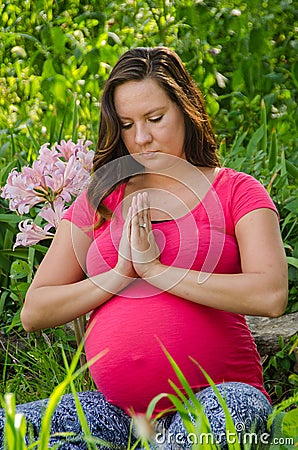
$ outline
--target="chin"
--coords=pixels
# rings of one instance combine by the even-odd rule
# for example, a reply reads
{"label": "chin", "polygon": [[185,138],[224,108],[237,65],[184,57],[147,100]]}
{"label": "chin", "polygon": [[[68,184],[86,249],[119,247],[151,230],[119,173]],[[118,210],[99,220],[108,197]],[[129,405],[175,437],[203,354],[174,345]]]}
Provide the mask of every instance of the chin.
{"label": "chin", "polygon": [[163,153],[159,151],[155,151],[149,152],[144,152],[136,154],[132,154],[132,156],[136,161],[142,165],[147,169],[162,170],[171,168],[183,159],[182,155],[181,157],[167,153]]}

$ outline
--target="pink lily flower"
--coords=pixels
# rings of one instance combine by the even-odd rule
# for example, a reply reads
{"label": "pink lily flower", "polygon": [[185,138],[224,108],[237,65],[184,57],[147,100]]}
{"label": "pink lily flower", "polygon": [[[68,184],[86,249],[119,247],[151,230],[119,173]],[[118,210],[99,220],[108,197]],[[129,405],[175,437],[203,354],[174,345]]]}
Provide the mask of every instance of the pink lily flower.
{"label": "pink lily flower", "polygon": [[18,173],[15,169],[9,174],[6,185],[2,188],[1,197],[5,198],[9,200],[9,207],[11,211],[17,211],[21,214],[25,214],[29,212],[30,208],[42,201],[41,197],[38,193],[33,190],[32,180],[28,178],[24,173]]}
{"label": "pink lily flower", "polygon": [[25,166],[20,173],[15,169],[9,174],[6,184],[2,189],[1,196],[9,201],[10,210],[23,214],[27,214],[31,208],[40,203],[45,204],[37,215],[47,222],[44,228],[39,227],[31,221],[25,220],[20,225],[20,229],[15,246],[23,245],[27,246],[32,245],[42,239],[52,237],[53,233],[49,233],[50,228],[56,229],[66,209],[66,203],[69,203],[83,191],[89,184],[94,155],[94,151],[90,150],[91,141],[80,139],[75,144],[70,138],[68,141],[62,140],[60,144],[56,144],[49,148],[49,143],[43,144],[40,149],[38,157],[33,163],[31,167]]}
{"label": "pink lily flower", "polygon": [[48,223],[44,228],[45,232],[52,228],[57,228],[67,208],[64,201],[61,197],[58,197],[53,204],[54,205],[48,205],[50,204],[45,205],[39,213],[38,215],[48,222]]}
{"label": "pink lily flower", "polygon": [[31,219],[23,220],[19,225],[19,229],[21,232],[17,234],[16,241],[13,247],[14,250],[18,246],[30,246],[35,244],[39,242],[40,240],[52,238],[54,237],[54,233],[51,233],[42,228],[34,223]]}

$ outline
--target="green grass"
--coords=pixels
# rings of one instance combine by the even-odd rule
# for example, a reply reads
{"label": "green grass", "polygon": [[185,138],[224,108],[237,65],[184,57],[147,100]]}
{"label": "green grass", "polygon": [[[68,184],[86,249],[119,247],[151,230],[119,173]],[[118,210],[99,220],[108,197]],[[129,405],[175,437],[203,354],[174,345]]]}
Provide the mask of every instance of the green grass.
{"label": "green grass", "polygon": [[[169,1],[159,0],[134,0],[127,2],[116,0],[75,0],[63,2],[28,0],[21,7],[19,0],[3,0],[0,21],[0,186],[4,185],[10,170],[32,163],[42,143],[81,138],[96,141],[101,91],[111,68],[124,50],[138,46],[167,45],[177,51],[194,79],[202,89],[218,139],[222,164],[255,176],[264,184],[279,209],[281,232],[289,266],[289,301],[287,313],[298,311],[297,292],[298,269],[297,132],[298,65],[297,60],[298,42],[296,33],[297,17],[294,2],[273,0],[229,1],[225,0],[197,2],[190,0]],[[4,338],[0,352],[0,396],[12,391],[17,403],[48,397],[68,377],[69,367],[77,351],[73,335],[60,328],[29,336],[23,333],[19,316],[28,286],[49,244],[12,250],[19,221],[25,218],[10,212],[7,203],[0,197],[0,332]],[[294,371],[295,357],[290,351],[291,343],[280,342],[280,351],[264,362],[265,385],[274,399],[274,406],[287,404],[297,392],[297,382]],[[64,383],[65,392],[78,391],[94,388],[87,371],[78,373],[71,383]],[[285,424],[293,412],[280,410],[276,419]],[[227,78],[223,86],[218,84],[218,73]],[[19,428],[21,434],[24,425],[20,419]],[[177,403],[183,400],[177,391]],[[34,218],[37,212],[31,211],[29,216]]]}
{"label": "green grass", "polygon": [[[96,449],[98,444],[109,446],[109,444],[91,435],[88,425],[78,398],[74,382],[87,369],[87,365],[77,368],[84,342],[76,352],[70,365],[64,351],[62,352],[66,374],[64,379],[53,389],[45,412],[42,421],[38,440],[26,446],[24,439],[26,432],[26,421],[24,416],[16,413],[16,402],[14,394],[5,394],[1,401],[6,413],[5,442],[4,450],[28,450],[34,448],[38,450],[45,450],[49,448],[51,418],[59,401],[69,388],[74,396],[77,413],[81,424],[84,439],[91,450]],[[154,439],[149,439],[148,430],[153,430],[154,419],[151,417],[157,404],[162,398],[167,397],[181,416],[189,438],[193,438],[192,450],[197,450],[203,448],[214,450],[219,448],[215,440],[213,440],[209,423],[201,405],[188,383],[181,370],[168,352],[163,349],[173,368],[185,393],[171,381],[168,382],[177,395],[162,393],[155,398],[150,403],[145,417],[133,416],[134,427],[139,433],[139,439],[133,445],[130,437],[127,449],[132,450],[141,442],[143,449],[149,449],[149,443],[154,446]],[[274,408],[273,412],[268,421],[268,433],[272,432],[269,449],[293,450],[298,440],[298,393],[291,398]],[[214,390],[220,404],[224,411],[226,419],[226,435],[229,436],[228,442],[230,450],[240,450],[241,446],[238,440],[236,429],[223,398],[206,372],[196,362],[192,361],[202,372]],[[254,440],[254,431],[252,428],[251,434],[247,434],[244,443],[245,450],[252,448],[251,444]],[[94,359],[100,358],[106,352],[103,352]],[[259,449],[263,448],[260,442],[257,447]],[[90,361],[89,365],[94,362]]]}

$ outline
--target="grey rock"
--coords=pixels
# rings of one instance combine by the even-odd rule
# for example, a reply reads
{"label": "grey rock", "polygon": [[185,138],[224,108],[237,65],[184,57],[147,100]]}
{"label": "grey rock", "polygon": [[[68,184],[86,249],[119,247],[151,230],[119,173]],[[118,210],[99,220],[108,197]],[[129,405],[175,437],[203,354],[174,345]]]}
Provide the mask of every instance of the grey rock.
{"label": "grey rock", "polygon": [[277,318],[271,318],[255,316],[246,316],[247,323],[255,340],[258,350],[261,356],[268,355],[274,355],[280,350],[279,337],[282,337],[286,344],[294,335],[298,335],[298,312],[287,314]]}

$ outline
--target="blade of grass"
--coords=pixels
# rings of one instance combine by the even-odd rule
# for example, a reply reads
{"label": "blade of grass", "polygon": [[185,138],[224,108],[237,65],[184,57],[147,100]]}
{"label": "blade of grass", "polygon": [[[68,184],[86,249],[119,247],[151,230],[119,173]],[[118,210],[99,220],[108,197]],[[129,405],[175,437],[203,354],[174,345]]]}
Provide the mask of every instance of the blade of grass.
{"label": "blade of grass", "polygon": [[268,162],[268,166],[269,170],[273,170],[275,167],[277,163],[277,154],[278,150],[277,139],[277,135],[275,127],[272,131],[270,145],[269,149]]}
{"label": "blade of grass", "polygon": [[51,118],[50,127],[50,133],[49,140],[51,147],[54,144],[55,140],[55,133],[56,125],[57,113],[55,109],[54,108],[53,114]]}
{"label": "blade of grass", "polygon": [[[208,418],[207,417],[201,404],[199,402],[199,408],[194,408],[191,402],[184,395],[178,387],[174,383],[169,380],[170,385],[181,399],[183,403],[183,409],[180,408],[178,411],[183,420],[183,422],[186,428],[188,423],[190,422],[192,423],[191,430],[186,429],[190,433],[195,433],[196,437],[200,438],[204,436],[208,436],[212,437],[213,436]],[[194,423],[191,422],[190,415],[194,418]]]}
{"label": "blade of grass", "polygon": [[166,393],[161,393],[153,398],[150,402],[147,408],[146,415],[147,419],[150,420],[152,416],[157,404],[161,399],[168,398],[168,394]]}
{"label": "blade of grass", "polygon": [[[161,342],[160,343],[162,348],[170,362],[176,374],[188,397],[186,404],[184,404],[178,399],[174,396],[168,393],[168,397],[177,408],[179,413],[184,419],[183,423],[186,428],[192,428],[191,432],[195,432],[198,438],[199,437],[206,434],[210,434],[211,428],[208,419],[205,414],[203,408],[179,367],[172,357]],[[186,397],[182,392],[179,392],[179,389],[170,379],[169,382],[172,387],[179,396],[184,401]],[[195,421],[195,425],[191,421],[189,413],[191,413]],[[187,410],[186,409],[186,405],[188,405]],[[191,422],[191,426],[190,427],[189,422]]]}
{"label": "blade of grass", "polygon": [[33,146],[36,152],[37,154],[38,152],[40,147],[32,132],[30,128],[27,123],[26,127],[30,136]]}
{"label": "blade of grass", "polygon": [[6,394],[4,398],[5,419],[4,438],[4,450],[25,450],[26,421],[23,415],[16,413],[16,403],[14,394]]}
{"label": "blade of grass", "polygon": [[[75,402],[77,412],[81,426],[85,437],[91,436],[91,432],[89,427],[84,413],[75,388],[73,381],[71,381],[70,384],[71,389]],[[62,347],[62,355],[64,362],[65,367],[69,370],[69,366],[67,360],[67,359],[64,351]],[[88,449],[89,450],[91,449],[96,450],[96,446],[91,443],[87,442],[86,441]]]}
{"label": "blade of grass", "polygon": [[[107,349],[100,352],[93,358],[87,363],[76,371],[75,370],[78,364],[80,358],[80,354],[84,346],[85,338],[80,344],[75,354],[69,367],[68,373],[66,377],[54,390],[51,395],[44,415],[41,423],[40,436],[40,450],[47,450],[49,442],[50,436],[50,429],[51,419],[58,404],[68,385],[70,385],[80,374],[108,352]],[[85,337],[90,333],[92,327],[89,327]]]}
{"label": "blade of grass", "polygon": [[31,283],[33,275],[34,269],[34,265],[35,253],[36,251],[34,247],[32,246],[30,246],[28,250],[28,264],[30,268],[29,274],[27,276],[27,282],[30,283]]}
{"label": "blade of grass", "polygon": [[188,397],[192,402],[194,406],[194,407],[199,409],[201,407],[200,403],[189,385],[181,370],[170,354],[166,349],[162,343],[160,343],[161,346],[163,350],[171,364],[176,374]]}
{"label": "blade of grass", "polygon": [[[224,400],[215,384],[211,378],[206,372],[198,363],[196,360],[191,357],[190,356],[191,361],[193,361],[196,366],[201,370],[208,382],[213,389],[221,406],[222,407],[225,414],[226,422],[226,431],[230,433],[233,436],[237,437],[237,433],[233,420],[229,411],[226,403]],[[237,439],[236,442],[230,443],[228,443],[229,449],[237,450],[241,450],[240,444],[239,443]]]}
{"label": "blade of grass", "polygon": [[72,130],[72,139],[75,143],[77,141],[78,133],[78,107],[76,95],[74,95],[74,102],[72,120],[73,127]]}
{"label": "blade of grass", "polygon": [[266,106],[263,98],[261,101],[261,124],[262,124],[264,129],[264,133],[260,143],[260,147],[263,152],[264,155],[268,154],[267,153],[267,117]]}
{"label": "blade of grass", "polygon": [[219,149],[219,153],[222,158],[225,158],[227,152],[226,139],[227,138],[223,138],[220,143]]}
{"label": "blade of grass", "polygon": [[11,155],[11,159],[14,159],[16,153],[16,149],[15,145],[14,136],[12,131],[10,131],[11,143],[12,148]]}
{"label": "blade of grass", "polygon": [[64,127],[65,122],[67,114],[67,108],[65,108],[65,109],[62,121],[60,126],[58,138],[58,142],[60,142],[62,139]]}

